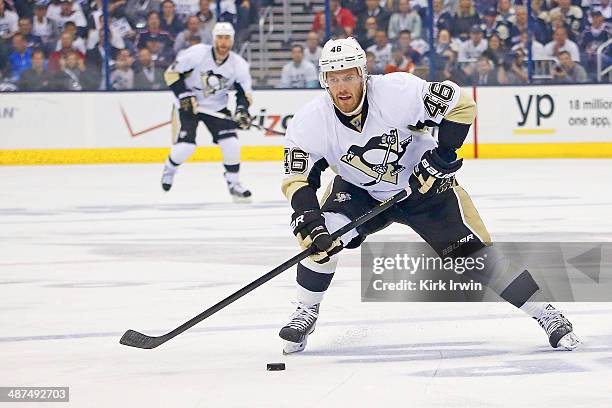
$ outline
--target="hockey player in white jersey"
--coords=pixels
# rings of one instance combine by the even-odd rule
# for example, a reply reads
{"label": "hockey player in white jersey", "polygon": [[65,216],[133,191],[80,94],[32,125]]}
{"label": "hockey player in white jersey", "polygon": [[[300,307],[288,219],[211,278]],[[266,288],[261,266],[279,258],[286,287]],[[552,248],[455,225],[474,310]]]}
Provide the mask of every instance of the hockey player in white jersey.
{"label": "hockey player in white jersey", "polygon": [[[302,247],[316,246],[319,251],[297,265],[297,308],[279,334],[284,341],[284,353],[302,351],[318,319],[320,304],[334,274],[341,248],[357,248],[367,236],[395,222],[410,226],[442,257],[474,256],[480,251],[495,255],[489,234],[466,191],[456,182],[455,175],[462,165],[455,152],[463,143],[477,111],[472,97],[450,81],[430,83],[406,73],[368,76],[365,53],[353,38],[328,41],[324,46],[319,63],[321,85],[326,91],[297,112],[288,127],[285,145],[285,175],[282,188],[294,211],[291,226]],[[542,297],[542,292],[528,271],[512,266],[504,257],[492,258],[491,275],[478,277],[501,297],[533,317],[547,333],[551,347],[573,349],[579,342],[569,321]],[[402,189],[408,190],[409,197],[333,242],[329,235]],[[328,188],[320,206],[316,196],[321,174],[328,166],[338,174]],[[437,143],[426,128],[432,126],[438,127]]]}
{"label": "hockey player in white jersey", "polygon": [[[248,111],[251,102],[252,86],[248,63],[240,56],[231,51],[234,39],[234,30],[231,24],[223,22],[215,25],[213,29],[213,46],[202,44],[194,45],[179,53],[174,63],[169,67],[164,76],[167,84],[176,96],[180,123],[176,140],[166,161],[162,176],[162,188],[167,192],[172,186],[174,177],[179,166],[187,160],[196,150],[196,130],[200,120],[204,123],[212,135],[213,142],[219,145],[223,156],[224,174],[230,194],[235,202],[250,202],[251,192],[242,186],[239,180],[240,156],[240,146],[236,132],[237,128],[249,129],[251,121]],[[236,109],[232,120],[219,117],[219,114],[231,119],[231,113],[227,108],[229,97],[228,92],[233,86],[236,91]],[[201,113],[208,111],[213,114]]]}

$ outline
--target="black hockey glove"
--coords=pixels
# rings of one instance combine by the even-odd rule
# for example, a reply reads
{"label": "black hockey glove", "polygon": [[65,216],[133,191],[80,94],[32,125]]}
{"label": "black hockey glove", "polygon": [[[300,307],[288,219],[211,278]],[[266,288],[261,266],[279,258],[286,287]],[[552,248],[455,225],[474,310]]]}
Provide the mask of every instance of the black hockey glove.
{"label": "black hockey glove", "polygon": [[316,210],[309,210],[293,213],[291,226],[302,248],[306,249],[313,245],[320,250],[309,257],[315,262],[322,264],[328,262],[331,256],[339,252],[343,247],[339,238],[333,241],[325,225],[325,220],[320,211]]}
{"label": "black hockey glove", "polygon": [[234,120],[236,121],[239,128],[245,130],[250,128],[251,124],[251,118],[247,110],[243,108],[237,108],[237,109],[234,116]]}
{"label": "black hockey glove", "polygon": [[195,96],[185,96],[179,99],[179,111],[180,113],[184,113],[196,115],[197,113],[197,100]]}
{"label": "black hockey glove", "polygon": [[410,197],[414,200],[427,197],[444,192],[454,184],[455,178],[455,173],[461,168],[463,159],[456,160],[456,155],[445,155],[444,160],[440,154],[440,150],[437,148],[424,153],[420,161],[414,169],[412,174],[409,179],[409,184],[411,189],[411,193]]}
{"label": "black hockey glove", "polygon": [[179,99],[179,117],[182,125],[188,122],[197,121],[197,100],[195,96],[186,96]]}

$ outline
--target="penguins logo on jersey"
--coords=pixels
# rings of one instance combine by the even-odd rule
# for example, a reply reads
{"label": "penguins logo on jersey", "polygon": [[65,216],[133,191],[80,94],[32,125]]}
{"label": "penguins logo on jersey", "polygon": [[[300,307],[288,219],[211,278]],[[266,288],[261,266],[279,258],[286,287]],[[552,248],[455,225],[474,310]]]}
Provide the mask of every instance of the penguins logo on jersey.
{"label": "penguins logo on jersey", "polygon": [[412,140],[412,136],[400,142],[397,129],[394,129],[379,136],[372,137],[364,146],[352,145],[346,154],[341,157],[341,161],[348,164],[374,179],[366,183],[362,183],[363,186],[370,186],[378,183],[382,181],[394,184],[398,184],[398,174],[406,168],[398,163],[405,153],[406,147]]}
{"label": "penguins logo on jersey", "polygon": [[201,78],[203,87],[203,92],[205,97],[216,94],[215,93],[227,88],[227,84],[228,80],[224,77],[222,75],[216,74],[211,70],[201,74]]}

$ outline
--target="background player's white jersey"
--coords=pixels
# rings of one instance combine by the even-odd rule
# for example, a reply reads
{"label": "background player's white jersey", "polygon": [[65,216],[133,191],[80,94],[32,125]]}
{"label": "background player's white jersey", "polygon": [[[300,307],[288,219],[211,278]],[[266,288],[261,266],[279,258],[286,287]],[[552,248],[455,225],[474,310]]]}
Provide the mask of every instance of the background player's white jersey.
{"label": "background player's white jersey", "polygon": [[228,99],[228,92],[232,87],[241,88],[246,95],[252,94],[252,83],[248,63],[236,53],[230,52],[225,61],[220,66],[215,62],[214,49],[211,45],[196,44],[180,52],[171,68],[172,71],[182,74],[186,74],[185,83],[188,90],[193,92],[197,99],[199,107],[217,111],[227,107]]}
{"label": "background player's white jersey", "polygon": [[439,124],[446,113],[453,109],[459,100],[460,88],[452,82],[429,83],[411,74],[403,73],[395,73],[382,76],[370,76],[367,83],[367,102],[361,115],[352,118],[353,127],[362,128],[360,132],[342,123],[328,94],[322,94],[300,110],[289,123],[285,144],[285,172],[287,178],[298,176],[315,176],[325,162],[346,181],[367,190],[376,199],[383,200],[408,187],[408,179],[424,152],[435,147],[436,142],[429,132],[407,128]]}

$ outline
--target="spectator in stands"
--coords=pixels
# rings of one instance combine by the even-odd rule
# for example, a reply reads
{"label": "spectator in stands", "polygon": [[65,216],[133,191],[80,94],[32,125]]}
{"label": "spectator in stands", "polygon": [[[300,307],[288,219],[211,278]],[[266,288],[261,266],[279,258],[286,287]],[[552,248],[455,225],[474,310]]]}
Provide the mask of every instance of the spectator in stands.
{"label": "spectator in stands", "polygon": [[384,70],[384,74],[395,72],[404,72],[411,73],[414,71],[415,65],[413,61],[405,57],[402,50],[399,45],[395,45],[392,49],[392,58],[390,62],[386,66]]}
{"label": "spectator in stands", "polygon": [[173,48],[176,55],[180,51],[187,48],[191,45],[191,38],[197,35],[201,42],[208,44],[212,44],[212,37],[209,37],[210,33],[200,30],[200,22],[197,16],[190,16],[187,20],[186,29],[178,34]]}
{"label": "spectator in stands", "polygon": [[168,32],[161,30],[161,22],[159,13],[154,11],[149,13],[147,17],[147,28],[139,33],[137,39],[136,44],[137,48],[142,48],[146,47],[149,48],[147,45],[148,42],[156,42],[161,44],[161,48],[160,51],[172,47],[173,41],[172,37]]}
{"label": "spectator in stands", "polygon": [[549,42],[552,38],[552,31],[549,25],[550,20],[547,12],[540,9],[541,5],[541,0],[531,0],[532,8],[532,13],[529,17],[532,23],[533,34],[538,42],[545,44]]}
{"label": "spectator in stands", "polygon": [[18,30],[18,17],[17,13],[7,9],[4,0],[0,0],[0,40],[2,39],[6,40],[12,37]]}
{"label": "spectator in stands", "polygon": [[24,36],[25,41],[26,40],[28,47],[33,48],[42,48],[43,46],[42,39],[38,36],[32,34],[32,21],[30,17],[19,17],[18,28],[19,26],[18,33]]}
{"label": "spectator in stands", "polygon": [[459,0],[457,11],[453,18],[453,21],[451,27],[451,33],[453,37],[458,37],[463,41],[467,40],[470,36],[470,29],[480,24],[480,18],[474,7],[472,0]]}
{"label": "spectator in stands", "polygon": [[45,45],[45,49],[48,51],[53,44],[54,44],[59,32],[54,21],[50,19],[46,16],[47,10],[47,5],[43,2],[37,2],[34,9],[34,16],[33,21],[32,34],[40,37],[42,41]]}
{"label": "spectator in stands", "polygon": [[[87,49],[93,49],[99,46],[104,46],[104,42],[102,41],[104,29],[104,19],[101,14],[98,18],[98,23],[97,28],[92,28],[89,33],[87,44]],[[111,47],[118,49],[126,48],[126,44],[121,35],[112,25],[109,28],[109,38]]]}
{"label": "spectator in stands", "polygon": [[36,50],[32,52],[32,61],[31,68],[23,72],[18,82],[18,88],[22,91],[40,91],[49,90],[50,88],[52,78],[48,71],[45,69],[44,62],[44,53],[40,50]]}
{"label": "spectator in stands", "polygon": [[567,51],[571,56],[573,61],[579,62],[580,60],[579,50],[577,44],[567,38],[568,33],[566,28],[562,27],[558,27],[555,31],[553,37],[553,41],[545,45],[544,50],[545,56],[552,57],[558,57],[562,51]]}
{"label": "spectator in stands", "polygon": [[498,21],[506,23],[515,24],[515,11],[512,5],[511,0],[498,0]]}
{"label": "spectator in stands", "polygon": [[298,44],[293,44],[291,52],[292,61],[287,63],[282,70],[279,87],[284,88],[314,88],[318,87],[318,78],[317,71],[314,65],[304,59],[304,49],[302,45]]}
{"label": "spectator in stands", "polygon": [[69,50],[62,55],[60,61],[60,66],[61,70],[54,75],[52,89],[59,91],[80,91],[88,89],[88,75],[86,74],[84,61],[80,57],[77,51]]}
{"label": "spectator in stands", "polygon": [[[98,40],[93,47],[88,49],[86,53],[86,64],[92,71],[96,71],[101,78],[103,78],[105,66],[104,59],[106,52],[104,42],[104,31],[102,28],[98,33]],[[113,46],[113,31],[109,31],[109,36],[111,45],[109,62],[112,66],[120,48]]]}
{"label": "spectator in stands", "polygon": [[[73,39],[72,48],[78,51],[83,54],[85,54],[86,50],[85,42],[82,37],[78,37],[77,32],[78,31],[75,23],[69,21],[65,23],[63,32],[67,32],[67,33],[71,34]],[[60,50],[62,47],[61,43],[58,39],[55,48],[56,51]]]}
{"label": "spectator in stands", "polygon": [[161,4],[161,21],[160,26],[161,30],[168,32],[174,38],[176,38],[177,34],[182,31],[183,27],[182,23],[176,15],[176,8],[172,0],[164,0]]}
{"label": "spectator in stands", "polygon": [[588,81],[588,77],[584,68],[578,63],[572,60],[571,54],[567,51],[561,51],[558,56],[559,64],[554,68],[553,75],[554,76],[553,81],[560,83],[584,83]]}
{"label": "spectator in stands", "polygon": [[251,0],[241,0],[237,2],[237,18],[235,27],[237,34],[237,45],[242,44],[248,40],[250,36],[249,26],[252,22],[256,22],[258,17],[257,8],[257,0],[253,1]]}
{"label": "spectator in stands", "polygon": [[[522,31],[519,37],[519,42],[512,47],[513,52],[520,50],[524,56],[528,55],[528,31]],[[545,58],[544,46],[536,40],[532,40],[532,45],[531,43],[532,51],[532,60],[540,60]]]}
{"label": "spectator in stands", "polygon": [[11,68],[11,77],[12,81],[17,81],[23,72],[31,68],[32,64],[32,49],[27,46],[27,42],[25,38],[22,34],[18,33],[12,37],[12,46],[13,50],[9,56],[9,61]]}
{"label": "spectator in stands", "polygon": [[366,0],[366,10],[361,13],[358,17],[358,27],[360,28],[365,27],[365,22],[368,17],[375,17],[377,22],[377,26],[378,30],[387,30],[389,24],[390,14],[384,9],[379,5],[379,0]]}
{"label": "spectator in stands", "polygon": [[572,5],[572,0],[557,0],[558,6],[550,10],[550,18],[553,19],[557,16],[561,16],[565,23],[574,34],[574,38],[578,38],[582,31],[584,26],[584,15],[582,9],[578,6]]}
{"label": "spectator in stands", "polygon": [[460,67],[456,59],[457,53],[449,49],[442,54],[444,58],[439,60],[439,62],[443,62],[445,66],[436,69],[435,73],[435,77],[436,81],[451,80],[461,86],[470,84],[470,79],[466,74]]}
{"label": "spectator in stands", "polygon": [[63,59],[65,63],[65,61],[68,56],[68,54],[75,53],[78,58],[84,63],[84,55],[79,51],[74,49],[73,46],[74,36],[70,32],[64,31],[60,37],[60,49],[52,52],[49,57],[48,64],[48,68],[51,73],[56,73],[62,69],[61,65]]}
{"label": "spectator in stands", "polygon": [[504,64],[506,57],[506,51],[503,43],[500,38],[497,34],[492,34],[487,41],[487,49],[480,55],[484,55],[491,60],[496,67]]}
{"label": "spectator in stands", "polygon": [[510,33],[510,37],[507,45],[511,47],[517,44],[520,40],[520,32],[528,30],[528,15],[526,6],[520,5],[515,7],[515,11],[516,15],[515,22],[513,26],[514,30]]}
{"label": "spectator in stands", "polygon": [[528,81],[528,75],[526,59],[526,55],[522,49],[518,49],[511,54],[513,58],[509,68],[506,73],[506,83],[512,85],[526,84]]}
{"label": "spectator in stands", "polygon": [[[333,21],[332,26],[341,27],[347,35],[351,35],[355,30],[356,23],[355,18],[351,12],[348,9],[341,7],[340,0],[330,0],[330,9],[331,17]],[[324,21],[324,11],[320,11],[315,15],[312,26],[311,31],[318,32],[325,28],[321,24],[322,22],[321,15]]]}
{"label": "spectator in stands", "polygon": [[[157,38],[151,38],[146,41],[145,46],[150,52],[153,60],[158,67],[165,69],[173,62],[174,56],[170,47],[166,47],[164,43]],[[193,39],[198,36],[193,36],[192,41]]]}
{"label": "spectator in stands", "polygon": [[438,33],[435,44],[436,46],[435,53],[440,56],[448,50],[451,50],[451,39],[449,30],[445,29],[441,29]]}
{"label": "spectator in stands", "polygon": [[471,79],[473,85],[499,85],[500,83],[498,80],[497,75],[494,64],[485,56],[480,56],[477,61],[475,70],[472,74]]}
{"label": "spectator in stands", "polygon": [[132,26],[138,29],[143,29],[146,27],[146,23],[147,17],[151,12],[160,10],[160,0],[131,0],[127,2],[126,10],[126,14]]}
{"label": "spectator in stands", "polygon": [[343,7],[347,8],[353,15],[354,16],[358,16],[367,9],[364,1],[362,0],[343,0],[342,3]]}
{"label": "spectator in stands", "polygon": [[409,0],[399,0],[399,11],[391,15],[388,28],[388,35],[391,40],[394,40],[398,37],[401,30],[409,30],[411,33],[413,38],[416,39],[421,37],[421,33],[422,23],[419,14],[411,10]]}
{"label": "spectator in stands", "polygon": [[[237,6],[235,0],[220,0],[220,10],[219,21],[224,22],[230,22],[234,27],[236,24]],[[215,3],[215,9],[216,7],[216,1]]]}
{"label": "spectator in stands", "polygon": [[366,49],[375,55],[375,74],[380,74],[384,73],[385,68],[391,60],[391,53],[392,45],[388,41],[386,31],[382,30],[378,30],[376,34],[375,40],[375,44]]}
{"label": "spectator in stands", "polygon": [[[606,24],[603,16],[600,10],[591,11],[591,24],[583,34],[580,46],[582,54],[581,59],[585,64],[588,71],[596,71],[596,51],[599,46],[609,40],[612,35],[612,30],[608,24]],[[602,53],[603,61],[603,67],[606,67],[612,63],[612,57],[610,54],[612,47],[608,47],[606,52]]]}
{"label": "spectator in stands", "polygon": [[110,78],[111,86],[113,90],[128,90],[134,88],[134,72],[132,68],[133,58],[128,49],[123,49],[118,52],[114,69],[111,73]]}
{"label": "spectator in stands", "polygon": [[593,6],[593,10],[597,10],[601,12],[604,18],[608,23],[612,23],[612,1],[610,0],[600,0],[599,5],[595,5]]}
{"label": "spectator in stands", "polygon": [[375,68],[375,56],[372,52],[366,51],[366,68],[368,73],[370,74],[374,74]]}
{"label": "spectator in stands", "polygon": [[417,49],[415,46],[421,45],[417,43],[423,40],[412,40],[410,30],[401,30],[397,43],[406,58],[410,59],[417,65],[421,63],[421,59],[424,53],[422,49]]}
{"label": "spectator in stands", "polygon": [[512,23],[498,19],[497,11],[494,7],[490,7],[483,12],[483,24],[482,26],[486,40],[493,35],[497,35],[506,45],[511,46],[511,37],[515,36],[519,37],[515,27]]}
{"label": "spectator in stands", "polygon": [[483,38],[483,32],[479,25],[474,25],[470,31],[470,39],[462,43],[459,49],[458,56],[458,63],[472,62],[479,58],[486,49],[488,45],[487,43]]}
{"label": "spectator in stands", "polygon": [[216,21],[215,13],[211,9],[209,0],[200,0],[199,3],[200,10],[198,11],[196,15],[199,21],[199,32],[204,33],[201,38],[203,43],[212,43],[212,30],[214,25]]}
{"label": "spectator in stands", "polygon": [[81,37],[85,37],[87,33],[87,21],[82,11],[78,8],[73,7],[73,0],[60,0],[60,13],[55,17],[55,22],[59,30],[64,30],[64,25],[68,22],[74,23],[77,28],[77,36]]}
{"label": "spectator in stands", "polygon": [[368,17],[365,21],[365,30],[359,30],[360,35],[357,37],[362,48],[366,49],[375,44],[375,37],[378,30],[378,25],[375,17]]}
{"label": "spectator in stands", "polygon": [[[447,11],[443,10],[443,0],[433,0],[433,8],[434,38],[438,38],[439,31],[443,29],[450,30],[452,23],[452,15]],[[428,17],[425,17],[422,21],[425,32],[428,32],[430,21]]]}
{"label": "spectator in stands", "polygon": [[310,31],[307,35],[306,40],[306,44],[304,48],[304,60],[311,62],[314,66],[318,68],[318,62],[321,54],[322,48],[319,44],[318,37],[315,31]]}
{"label": "spectator in stands", "polygon": [[134,78],[134,88],[141,90],[155,90],[164,89],[166,87],[163,76],[163,70],[156,67],[152,59],[151,53],[148,49],[145,48],[138,50],[138,62],[136,66]]}

